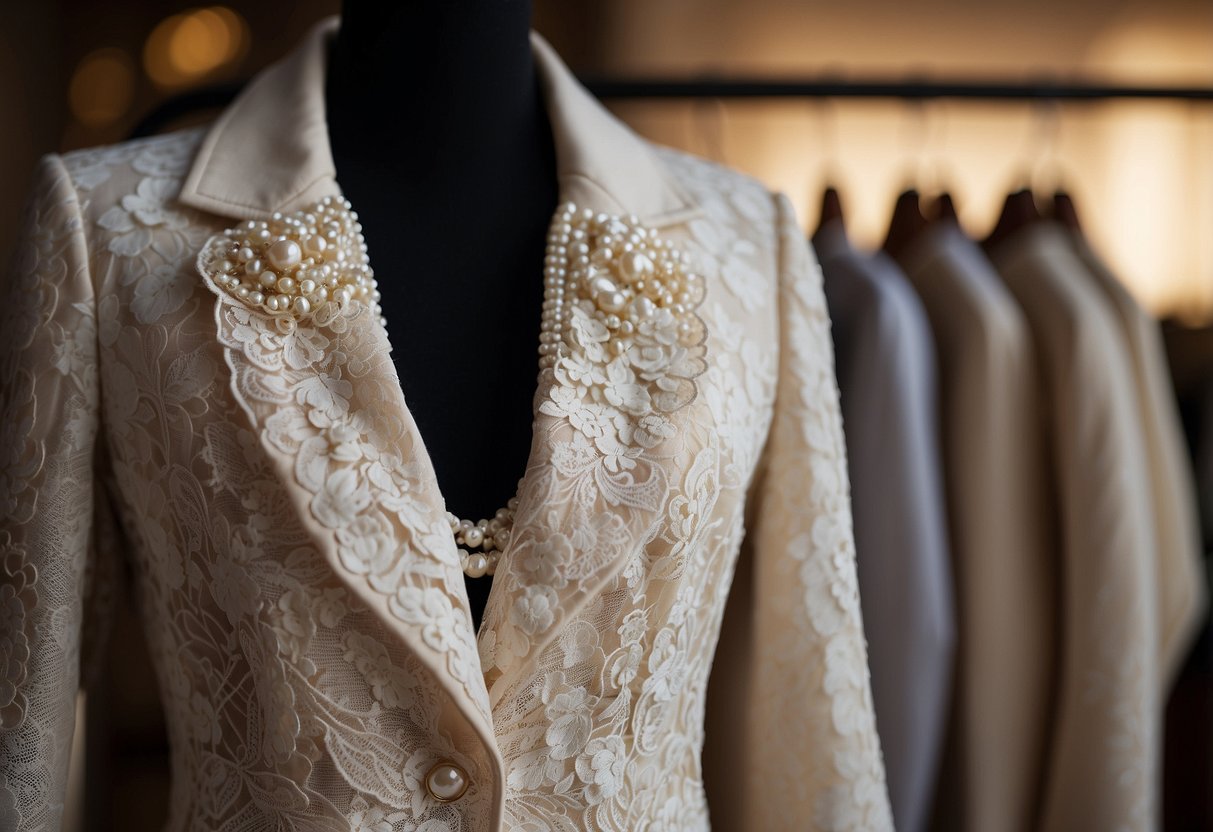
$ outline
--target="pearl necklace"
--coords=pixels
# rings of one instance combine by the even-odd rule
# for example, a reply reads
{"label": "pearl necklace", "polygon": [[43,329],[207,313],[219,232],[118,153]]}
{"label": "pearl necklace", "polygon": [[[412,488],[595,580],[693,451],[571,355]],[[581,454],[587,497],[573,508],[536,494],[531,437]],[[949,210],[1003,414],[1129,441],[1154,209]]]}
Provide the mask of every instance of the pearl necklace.
{"label": "pearl necklace", "polygon": [[[566,204],[554,215],[547,239],[544,298],[538,353],[540,372],[554,367],[571,344],[569,302],[579,305],[583,312],[601,322],[610,334],[608,357],[624,355],[637,328],[664,309],[682,318],[697,292],[699,276],[688,270],[686,254],[670,246],[653,231],[640,226],[636,216],[621,218]],[[494,574],[501,555],[512,535],[518,497],[513,498],[491,518],[474,522],[447,511],[447,518],[461,553],[463,573],[472,578]]]}
{"label": "pearl necklace", "polygon": [[467,577],[476,578],[494,574],[502,552],[510,539],[518,497],[512,497],[505,508],[499,509],[492,519],[482,519],[476,522],[460,518],[448,511],[447,519],[461,553],[461,566]]}

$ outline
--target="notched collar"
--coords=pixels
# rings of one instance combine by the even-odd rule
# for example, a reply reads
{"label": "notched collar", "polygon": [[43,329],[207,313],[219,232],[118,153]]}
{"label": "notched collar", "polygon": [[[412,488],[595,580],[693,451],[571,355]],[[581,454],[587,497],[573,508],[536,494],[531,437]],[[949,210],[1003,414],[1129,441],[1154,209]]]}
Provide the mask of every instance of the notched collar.
{"label": "notched collar", "polygon": [[[293,51],[258,74],[211,125],[195,157],[177,198],[181,203],[213,213],[244,219],[264,219],[276,211],[295,211],[323,197],[340,195],[326,122],[325,85],[329,41],[339,29],[340,15],[332,15],[317,22]],[[649,145],[590,94],[541,35],[531,31],[531,44],[555,142],[561,201],[615,214],[635,214],[645,225],[660,226],[689,219],[700,214],[698,205],[677,183]]]}

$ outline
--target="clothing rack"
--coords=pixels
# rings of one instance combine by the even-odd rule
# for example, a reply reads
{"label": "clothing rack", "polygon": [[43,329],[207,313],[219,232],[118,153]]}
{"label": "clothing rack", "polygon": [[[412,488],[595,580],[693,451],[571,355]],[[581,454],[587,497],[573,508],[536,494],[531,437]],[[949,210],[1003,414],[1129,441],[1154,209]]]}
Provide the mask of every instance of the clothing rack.
{"label": "clothing rack", "polygon": [[881,98],[908,100],[958,99],[1010,102],[1099,101],[1115,99],[1168,100],[1213,102],[1213,88],[1171,86],[1165,87],[1128,86],[1085,82],[1056,82],[1048,80],[1022,82],[897,80],[851,80],[827,77],[809,80],[705,78],[681,80],[642,79],[596,79],[591,77],[582,80],[589,89],[601,98]]}
{"label": "clothing rack", "polygon": [[[854,80],[825,76],[816,79],[734,78],[711,76],[683,79],[640,78],[630,79],[586,76],[581,82],[601,99],[820,99],[889,99],[909,101],[958,100],[1011,103],[1097,102],[1123,100],[1213,103],[1213,87],[1116,85],[1084,81],[1058,81],[1050,80],[997,82],[969,80],[881,79]],[[130,137],[137,138],[154,134],[174,120],[196,111],[221,107],[232,100],[244,84],[242,80],[195,89],[162,102],[138,122]]]}

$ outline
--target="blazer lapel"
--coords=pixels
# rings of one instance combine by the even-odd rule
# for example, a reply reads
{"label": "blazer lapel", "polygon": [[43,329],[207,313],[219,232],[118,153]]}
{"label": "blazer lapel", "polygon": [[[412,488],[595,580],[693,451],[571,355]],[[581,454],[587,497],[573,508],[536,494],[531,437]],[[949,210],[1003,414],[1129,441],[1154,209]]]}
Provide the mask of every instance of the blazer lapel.
{"label": "blazer lapel", "polygon": [[[215,320],[231,373],[231,390],[252,421],[298,512],[335,572],[429,668],[457,711],[499,764],[488,686],[501,687],[522,673],[569,619],[652,538],[671,481],[680,409],[694,396],[694,376],[703,369],[703,324],[694,312],[702,279],[675,313],[662,307],[635,337],[636,363],[652,362],[645,379],[611,377],[625,362],[612,362],[611,345],[586,317],[575,334],[580,368],[562,363],[542,371],[535,392],[533,442],[519,497],[513,537],[501,559],[479,641],[473,633],[462,570],[429,457],[400,389],[384,321],[372,297],[348,305],[346,314],[321,316],[293,325],[250,304],[216,279],[226,241],[217,235],[199,255],[199,270],[216,296]],[[296,50],[258,75],[209,129],[179,193],[180,203],[236,219],[233,235],[258,233],[258,221],[279,229],[290,220],[313,224],[326,196],[329,211],[345,206],[335,175],[324,114],[326,47],[340,20],[336,15],[320,21]],[[648,234],[702,215],[698,206],[674,183],[653,150],[589,95],[540,36],[531,37],[555,138],[562,200],[596,215],[617,215],[615,228]],[[693,265],[661,250],[653,255],[673,257],[679,274],[694,274]]]}

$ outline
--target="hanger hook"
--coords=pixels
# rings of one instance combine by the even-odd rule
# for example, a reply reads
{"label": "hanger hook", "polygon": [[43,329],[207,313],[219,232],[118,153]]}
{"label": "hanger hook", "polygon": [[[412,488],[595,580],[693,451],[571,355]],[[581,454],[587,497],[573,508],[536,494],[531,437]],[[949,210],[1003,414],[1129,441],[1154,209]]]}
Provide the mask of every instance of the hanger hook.
{"label": "hanger hook", "polygon": [[949,116],[950,111],[945,100],[941,98],[931,98],[926,105],[930,109],[931,120],[934,125],[934,135],[927,139],[928,149],[933,152],[929,169],[930,180],[924,182],[924,186],[933,194],[940,194],[948,188],[948,183],[951,178],[948,174],[949,166],[946,144],[948,136]]}
{"label": "hanger hook", "polygon": [[928,146],[929,130],[929,116],[926,101],[920,98],[906,99],[904,111],[907,117],[902,122],[902,141],[898,144],[906,149],[903,165],[903,190],[918,189],[923,179],[925,164],[925,152]]}
{"label": "hanger hook", "polygon": [[706,156],[724,164],[728,164],[728,156],[726,146],[727,118],[726,105],[723,99],[719,97],[696,99],[692,105],[693,121],[699,122],[703,128],[701,132]]}
{"label": "hanger hook", "polygon": [[1048,176],[1046,170],[1049,155],[1055,152],[1060,125],[1060,101],[1051,97],[1043,96],[1032,100],[1029,111],[1029,123],[1020,155],[1019,172],[1016,177],[1019,188],[1035,192],[1041,192],[1042,187],[1047,189],[1045,182]]}
{"label": "hanger hook", "polygon": [[820,167],[820,176],[822,186],[837,184],[840,174],[840,167],[838,151],[840,147],[837,104],[832,97],[823,96],[808,100],[809,115],[818,135],[818,156],[821,160]]}
{"label": "hanger hook", "polygon": [[1039,152],[1033,156],[1037,161],[1035,175],[1030,185],[1034,190],[1043,194],[1050,193],[1060,187],[1061,181],[1059,158],[1059,151],[1062,121],[1062,106],[1060,100],[1050,97],[1038,101],[1036,105],[1037,119],[1037,139]]}

